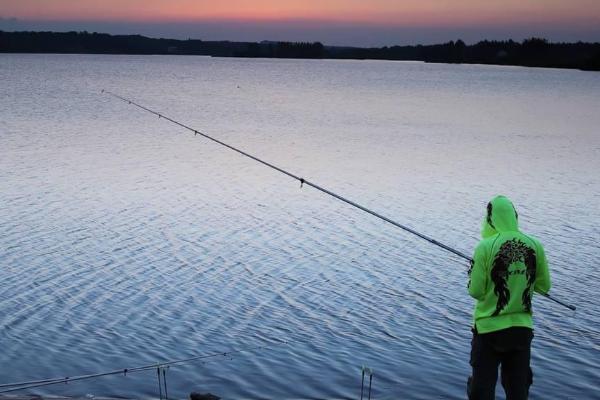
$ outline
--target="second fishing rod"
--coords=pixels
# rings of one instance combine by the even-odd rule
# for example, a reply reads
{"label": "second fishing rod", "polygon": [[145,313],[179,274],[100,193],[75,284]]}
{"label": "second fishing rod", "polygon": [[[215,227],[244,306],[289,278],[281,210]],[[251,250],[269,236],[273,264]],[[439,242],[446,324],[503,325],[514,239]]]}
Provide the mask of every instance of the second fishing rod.
{"label": "second fishing rod", "polygon": [[[460,251],[438,241],[411,228],[397,222],[374,211],[342,196],[316,184],[306,179],[259,158],[189,126],[135,102],[112,92],[102,89],[101,93],[105,93],[124,102],[157,116],[192,132],[195,136],[199,135],[216,143],[277,171],[299,182],[301,187],[306,185],[376,217],[394,226],[412,234],[457,256],[471,263],[473,262],[472,258]],[[539,293],[544,297],[556,303],[573,311],[577,310],[575,306],[564,302],[546,293]]]}

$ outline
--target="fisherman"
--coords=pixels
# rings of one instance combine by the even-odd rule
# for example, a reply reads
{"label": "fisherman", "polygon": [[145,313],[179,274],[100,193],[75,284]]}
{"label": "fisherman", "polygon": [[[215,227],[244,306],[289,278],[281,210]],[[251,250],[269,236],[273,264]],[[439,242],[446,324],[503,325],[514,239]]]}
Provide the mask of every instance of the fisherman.
{"label": "fisherman", "polygon": [[482,239],[476,248],[469,273],[468,292],[476,301],[470,362],[472,369],[472,376],[468,379],[467,391],[470,400],[494,400],[499,365],[501,367],[501,382],[506,394],[506,400],[527,400],[533,376],[530,366],[530,353],[533,334],[532,311],[532,297],[534,291],[545,295],[551,287],[549,270],[543,248],[539,241],[519,231],[518,226],[518,215],[512,203],[507,197],[497,196],[488,203],[486,216],[482,226]]}

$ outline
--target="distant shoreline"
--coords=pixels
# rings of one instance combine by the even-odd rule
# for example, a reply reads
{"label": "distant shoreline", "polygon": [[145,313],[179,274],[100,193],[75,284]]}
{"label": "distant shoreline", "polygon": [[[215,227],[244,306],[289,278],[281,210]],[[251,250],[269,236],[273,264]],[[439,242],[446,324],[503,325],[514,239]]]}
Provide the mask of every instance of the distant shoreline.
{"label": "distant shoreline", "polygon": [[100,33],[76,32],[12,32],[0,31],[0,53],[82,54],[165,55],[193,55],[221,57],[322,59],[390,60],[397,61],[419,61],[432,63],[479,64],[576,69],[594,71],[600,71],[600,43],[551,43],[544,39],[532,38],[519,43],[511,40],[503,41],[484,41],[468,46],[461,40],[432,45],[416,45],[369,48],[338,46],[326,46],[318,42],[246,42],[158,39],[150,38],[139,35],[112,35]]}

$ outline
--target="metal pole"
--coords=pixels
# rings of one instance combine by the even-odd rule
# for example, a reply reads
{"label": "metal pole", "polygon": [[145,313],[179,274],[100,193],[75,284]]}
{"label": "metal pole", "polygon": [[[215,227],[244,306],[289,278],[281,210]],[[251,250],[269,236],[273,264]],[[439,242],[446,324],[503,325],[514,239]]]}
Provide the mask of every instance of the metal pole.
{"label": "metal pole", "polygon": [[364,382],[364,374],[365,376],[364,366],[362,370],[361,389],[360,396],[360,400],[363,400],[363,396]]}
{"label": "metal pole", "polygon": [[157,374],[158,382],[159,392],[159,396],[160,400],[162,400],[162,392],[160,372],[160,367],[157,367]]}

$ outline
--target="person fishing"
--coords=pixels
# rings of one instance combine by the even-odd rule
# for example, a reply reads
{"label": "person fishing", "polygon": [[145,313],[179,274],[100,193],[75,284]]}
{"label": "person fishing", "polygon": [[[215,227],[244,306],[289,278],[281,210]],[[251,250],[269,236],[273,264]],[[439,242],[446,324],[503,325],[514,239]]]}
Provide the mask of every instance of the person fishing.
{"label": "person fishing", "polygon": [[506,394],[506,400],[526,400],[534,377],[530,367],[531,344],[533,337],[532,306],[532,297],[534,292],[546,295],[551,286],[550,274],[544,250],[539,241],[519,231],[518,224],[518,215],[512,202],[506,196],[497,196],[488,203],[486,216],[482,225],[482,238],[475,250],[469,273],[468,293],[476,300],[470,363],[472,367],[472,376],[468,378],[467,391],[470,400],[483,400],[494,399],[499,366],[501,366],[501,382]]}
{"label": "person fishing", "polygon": [[517,214],[512,204],[506,197],[498,196],[488,204],[488,213],[482,232],[484,238],[475,251],[475,260],[462,252],[302,177],[167,116],[103,88],[101,92],[189,131],[193,134],[209,140],[278,172],[300,183],[300,187],[310,187],[422,239],[471,263],[469,291],[477,300],[471,358],[473,375],[469,380],[468,389],[471,399],[493,399],[499,366],[502,365],[502,382],[510,400],[526,398],[533,378],[529,366],[531,341],[533,336],[531,314],[531,300],[534,290],[545,298],[575,312],[576,307],[549,295],[550,279],[546,260],[541,243],[518,231]]}

